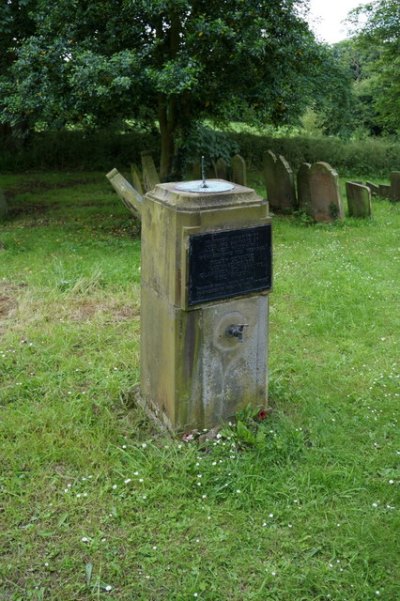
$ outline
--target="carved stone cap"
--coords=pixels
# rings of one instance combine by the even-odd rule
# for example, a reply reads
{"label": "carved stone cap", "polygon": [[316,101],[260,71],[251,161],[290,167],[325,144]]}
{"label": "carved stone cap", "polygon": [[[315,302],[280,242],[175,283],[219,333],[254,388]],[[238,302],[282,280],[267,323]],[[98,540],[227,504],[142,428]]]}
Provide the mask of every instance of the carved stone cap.
{"label": "carved stone cap", "polygon": [[[190,211],[194,209],[214,209],[217,207],[224,207],[257,206],[267,203],[253,189],[235,184],[232,190],[221,192],[192,192],[180,190],[175,187],[183,182],[171,182],[156,185],[156,187],[146,195],[145,199],[157,201],[183,211]],[[225,182],[225,180],[207,180],[207,182]],[[226,182],[227,184],[232,182]]]}

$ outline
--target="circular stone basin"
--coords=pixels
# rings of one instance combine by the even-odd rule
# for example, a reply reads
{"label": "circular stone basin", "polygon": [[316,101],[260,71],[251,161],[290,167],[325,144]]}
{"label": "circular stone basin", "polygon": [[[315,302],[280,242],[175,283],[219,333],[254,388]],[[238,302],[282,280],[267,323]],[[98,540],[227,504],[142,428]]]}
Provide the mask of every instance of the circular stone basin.
{"label": "circular stone basin", "polygon": [[203,182],[203,180],[194,180],[177,184],[175,187],[177,190],[196,193],[208,193],[225,192],[233,190],[235,186],[229,182],[221,181],[216,181],[214,180]]}

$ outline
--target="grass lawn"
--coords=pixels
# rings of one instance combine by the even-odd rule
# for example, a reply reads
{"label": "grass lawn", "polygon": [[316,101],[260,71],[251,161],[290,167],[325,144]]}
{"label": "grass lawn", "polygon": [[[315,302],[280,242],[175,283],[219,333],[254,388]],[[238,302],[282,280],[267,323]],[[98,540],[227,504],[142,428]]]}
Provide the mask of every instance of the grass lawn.
{"label": "grass lawn", "polygon": [[[270,416],[258,426],[258,444],[246,445],[236,428],[227,429],[222,437],[201,445],[158,433],[132,401],[129,389],[139,381],[140,240],[138,228],[101,173],[50,173],[0,176],[0,186],[7,191],[12,213],[0,227],[0,601],[162,600],[244,601],[363,601],[400,599],[400,446],[399,423],[400,384],[399,303],[400,249],[400,205],[375,199],[371,221],[346,220],[342,225],[309,225],[298,218],[274,217],[274,290],[270,298]],[[260,177],[253,173],[251,184],[260,187]]]}

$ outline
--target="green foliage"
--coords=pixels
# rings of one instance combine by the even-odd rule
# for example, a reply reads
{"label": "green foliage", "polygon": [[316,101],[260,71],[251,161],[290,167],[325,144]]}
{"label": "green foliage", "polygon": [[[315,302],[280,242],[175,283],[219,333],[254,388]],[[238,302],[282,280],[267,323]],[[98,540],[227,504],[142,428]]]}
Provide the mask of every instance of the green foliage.
{"label": "green foliage", "polygon": [[0,102],[3,122],[15,125],[23,118],[33,126],[39,121],[51,128],[71,123],[92,126],[133,118],[148,123],[158,120],[162,138],[161,176],[168,175],[176,140],[184,136],[196,120],[209,117],[225,122],[235,117],[278,123],[290,122],[303,112],[310,97],[318,89],[318,79],[325,60],[300,12],[306,0],[283,0],[277,3],[266,0],[232,0],[229,4],[215,0],[173,0],[166,2],[155,0],[104,0],[91,4],[85,0],[49,2],[45,0],[37,0],[35,8],[30,14],[34,24],[34,33],[24,37],[15,50],[16,58],[9,70],[0,80]]}
{"label": "green foliage", "polygon": [[[234,423],[226,437],[212,439],[204,446],[158,433],[139,408],[128,402],[130,387],[139,380],[140,241],[132,231],[132,220],[102,173],[25,173],[0,175],[0,184],[10,199],[11,216],[0,228],[0,498],[0,598],[9,601],[60,601],[106,599],[121,601],[315,601],[346,601],[398,600],[400,443],[399,432],[399,330],[398,296],[400,205],[374,199],[373,220],[346,220],[343,226],[321,225],[308,227],[289,217],[274,217],[274,289],[270,299],[269,397],[273,412],[256,424],[251,410],[237,416],[249,433],[262,432],[260,445],[240,441]],[[60,279],[80,284],[60,291]],[[261,179],[260,173],[249,172],[250,180]]]}
{"label": "green foliage", "polygon": [[198,123],[190,131],[188,135],[183,138],[179,147],[178,158],[181,162],[179,171],[184,172],[194,163],[200,160],[200,157],[205,156],[206,164],[211,165],[211,162],[222,158],[228,163],[233,155],[239,152],[239,145],[237,141],[232,139],[227,133],[217,131]]}
{"label": "green foliage", "polygon": [[362,52],[371,54],[371,48],[374,49],[369,66],[369,70],[371,78],[370,92],[373,98],[372,102],[376,115],[376,121],[384,131],[397,134],[400,130],[400,67],[399,50],[400,28],[400,7],[397,0],[375,0],[353,11],[352,18],[354,29],[357,34],[356,41]]}

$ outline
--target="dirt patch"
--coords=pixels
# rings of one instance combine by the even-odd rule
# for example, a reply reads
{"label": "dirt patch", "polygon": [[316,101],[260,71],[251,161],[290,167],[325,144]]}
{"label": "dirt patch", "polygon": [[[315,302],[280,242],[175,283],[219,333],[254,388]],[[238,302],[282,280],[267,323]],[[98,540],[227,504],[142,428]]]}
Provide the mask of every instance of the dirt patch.
{"label": "dirt patch", "polygon": [[132,320],[139,316],[139,307],[135,305],[129,305],[113,302],[109,303],[98,301],[82,300],[71,304],[67,311],[71,320],[76,322],[89,321],[100,318],[106,322],[104,323],[113,323],[124,322]]}
{"label": "dirt patch", "polygon": [[17,308],[18,304],[18,300],[17,299],[19,291],[27,285],[23,284],[12,284],[8,282],[0,282],[0,336],[5,333],[7,319],[8,321]]}

